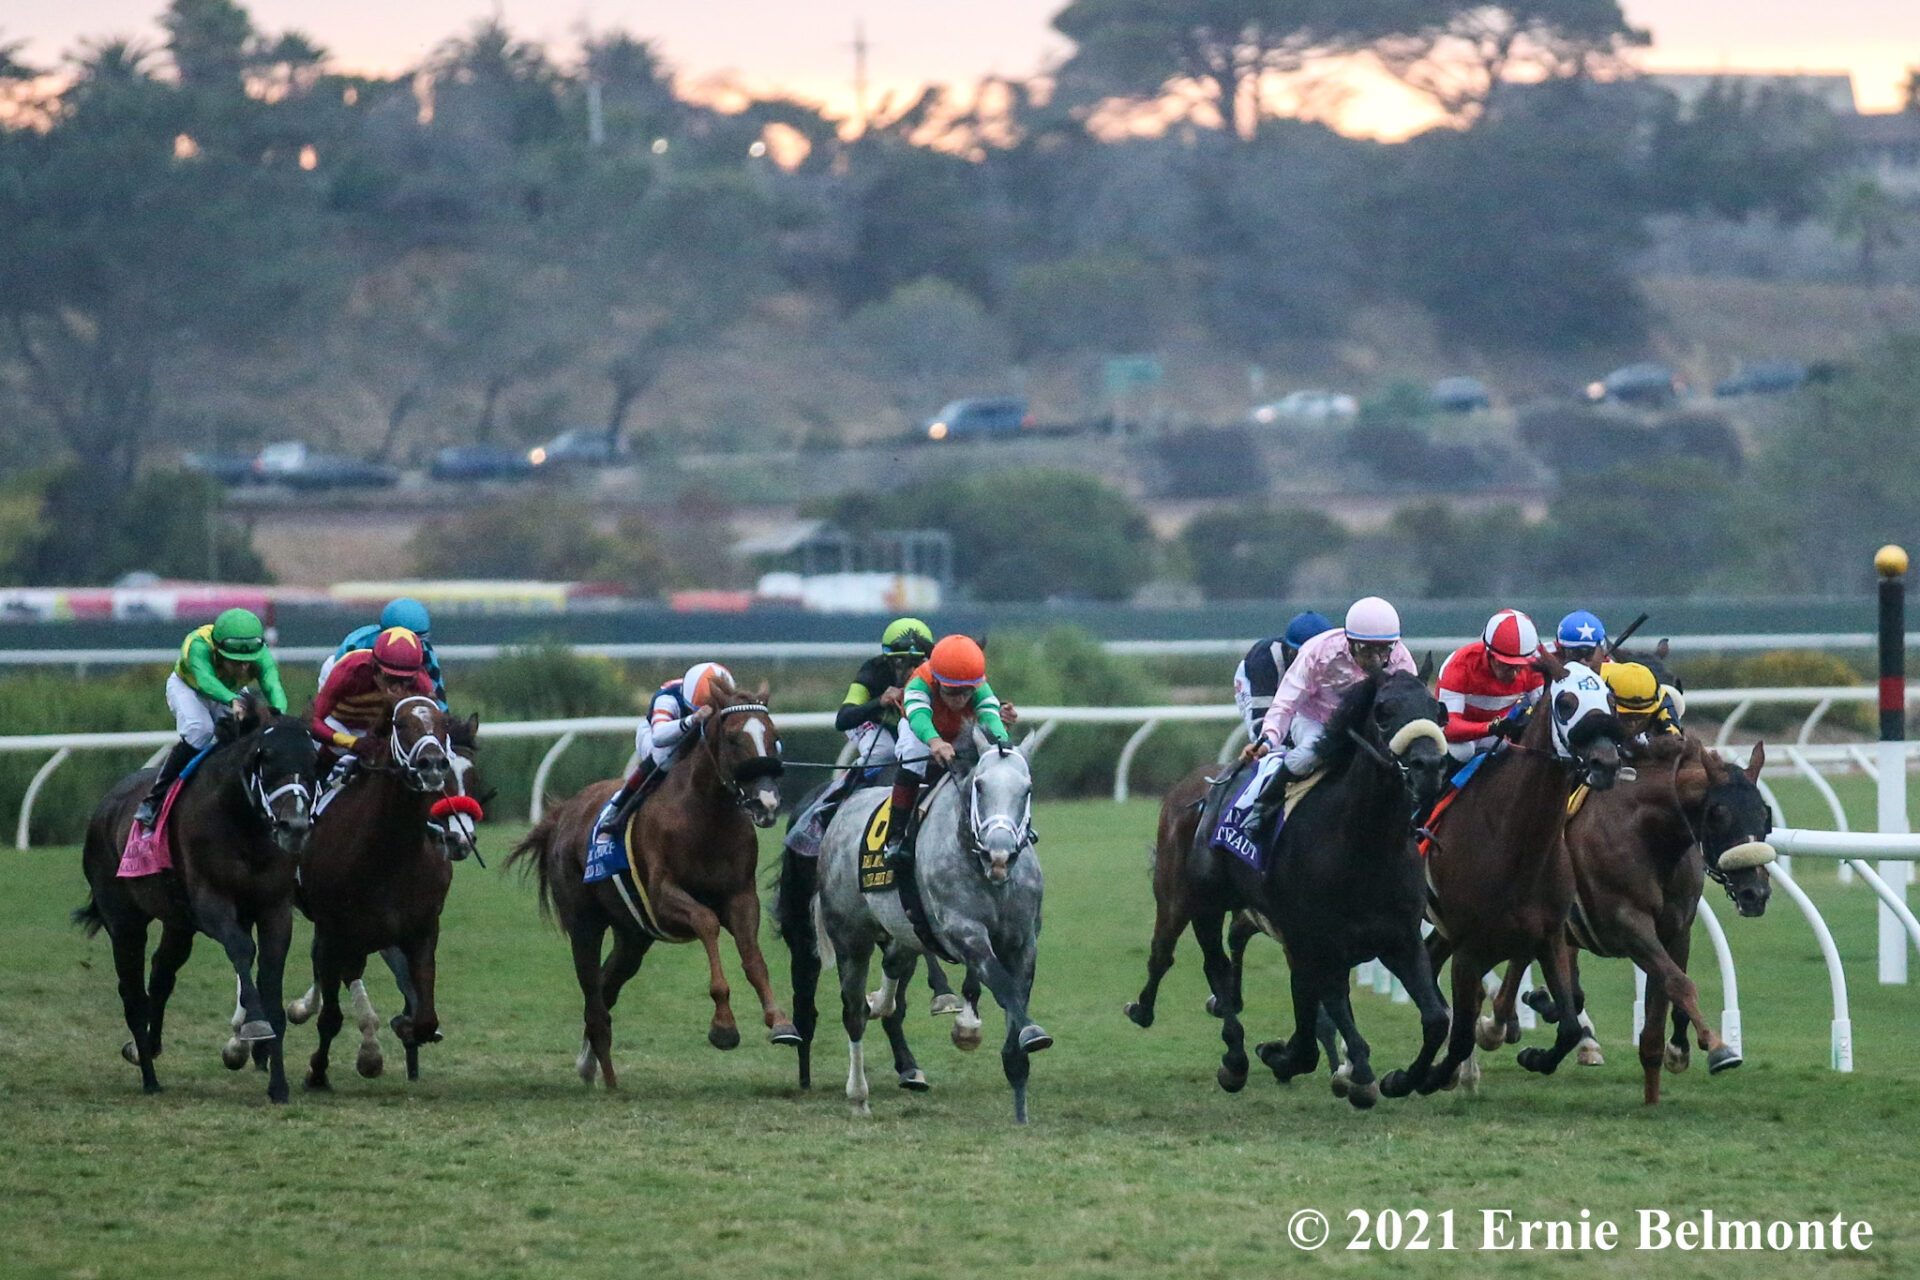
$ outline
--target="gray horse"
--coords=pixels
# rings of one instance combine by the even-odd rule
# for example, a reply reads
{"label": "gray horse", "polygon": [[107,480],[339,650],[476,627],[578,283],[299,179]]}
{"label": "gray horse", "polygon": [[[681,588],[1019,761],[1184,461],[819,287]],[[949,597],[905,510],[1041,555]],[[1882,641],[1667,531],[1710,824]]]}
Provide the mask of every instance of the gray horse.
{"label": "gray horse", "polygon": [[[1029,1055],[1051,1046],[1052,1038],[1027,1016],[1034,977],[1043,888],[1031,821],[1031,780],[1025,756],[1018,749],[988,747],[973,767],[958,772],[933,797],[917,839],[915,879],[938,947],[965,964],[970,994],[984,984],[1006,1012],[1007,1034],[1002,1051],[1003,1068],[1013,1091],[1016,1123],[1025,1123]],[[875,816],[889,792],[878,788],[855,793],[835,816],[821,847],[820,935],[837,957],[844,1025],[851,1044],[847,1096],[855,1115],[870,1115],[862,1039],[869,1017],[880,1016],[891,1046],[901,1087],[922,1092],[928,1085],[903,1037],[904,990],[924,949],[894,891],[864,893],[861,886],[863,856],[871,873],[885,839],[886,819]],[[875,945],[881,949],[883,981],[871,1011],[866,990],[868,967]],[[961,1017],[972,1022],[977,1043],[977,1017],[970,1004]],[[955,1042],[962,1045],[961,1026],[955,1026]]]}

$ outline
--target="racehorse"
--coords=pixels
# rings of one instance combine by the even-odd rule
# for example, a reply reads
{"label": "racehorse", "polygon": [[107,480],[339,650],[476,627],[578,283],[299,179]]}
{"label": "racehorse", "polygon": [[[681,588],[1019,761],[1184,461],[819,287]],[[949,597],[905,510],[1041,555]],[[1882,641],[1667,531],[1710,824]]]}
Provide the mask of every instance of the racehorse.
{"label": "racehorse", "polygon": [[[928,797],[917,840],[913,871],[934,945],[966,968],[969,1002],[983,983],[1005,1012],[1007,1031],[1001,1054],[1004,1073],[1013,1091],[1015,1122],[1025,1124],[1029,1056],[1052,1045],[1052,1037],[1028,1016],[1041,922],[1043,883],[1031,820],[1031,779],[1025,754],[1015,747],[987,747],[969,769],[957,758],[953,772]],[[901,1087],[920,1092],[928,1086],[904,1038],[904,989],[926,946],[905,913],[897,891],[863,892],[863,877],[885,873],[877,867],[889,823],[908,819],[880,811],[889,799],[887,790],[873,787],[848,798],[822,840],[818,903],[822,929],[836,956],[844,1027],[849,1040],[848,1100],[855,1115],[870,1115],[862,1042],[867,1021],[878,1015],[889,1038]],[[874,947],[881,949],[883,975],[877,1007],[870,1006],[865,984]],[[977,1015],[970,1005],[961,1015],[977,1030]]]}
{"label": "racehorse", "polygon": [[[1316,1067],[1321,1049],[1315,1031],[1323,1009],[1347,1047],[1351,1076],[1346,1098],[1356,1108],[1372,1107],[1381,1092],[1404,1097],[1422,1078],[1446,1035],[1447,1011],[1419,938],[1424,902],[1419,863],[1412,845],[1412,813],[1438,793],[1446,751],[1440,725],[1445,713],[1418,674],[1397,672],[1372,676],[1350,690],[1328,722],[1317,757],[1321,775],[1286,818],[1262,869],[1232,854],[1207,849],[1210,909],[1195,922],[1208,956],[1211,983],[1227,1049],[1216,1078],[1229,1092],[1244,1088],[1248,1067],[1239,1015],[1238,982],[1218,952],[1221,910],[1249,907],[1264,928],[1285,940],[1296,1026],[1290,1039],[1258,1045],[1257,1054],[1282,1082]],[[1349,971],[1355,963],[1377,958],[1403,981],[1421,1014],[1423,1046],[1409,1068],[1377,1081],[1351,1008]]]}
{"label": "racehorse", "polygon": [[[248,1042],[267,1043],[268,1097],[279,1104],[289,1100],[283,1062],[285,1021],[281,988],[291,933],[296,856],[308,838],[318,753],[303,721],[267,713],[249,696],[246,716],[220,726],[220,740],[179,793],[165,820],[175,866],[158,874],[122,879],[117,874],[136,808],[157,773],[142,769],[114,786],[96,809],[86,833],[82,861],[92,894],[72,918],[92,936],[104,927],[110,935],[129,1040],[121,1054],[139,1067],[146,1093],[161,1091],[152,1061],[162,1053],[164,1010],[198,931],[221,943],[237,975],[244,1016],[239,1032]],[[149,924],[157,919],[163,927],[148,983],[141,980]]]}
{"label": "racehorse", "polygon": [[[1453,1021],[1447,1056],[1429,1074],[1422,1091],[1443,1087],[1470,1056],[1477,1036],[1486,1049],[1501,1043],[1502,1029],[1490,1019],[1475,1020],[1484,998],[1483,976],[1503,959],[1523,971],[1528,963],[1541,962],[1556,1007],[1572,1011],[1570,961],[1563,931],[1574,895],[1574,876],[1561,838],[1576,776],[1597,792],[1611,787],[1618,769],[1624,730],[1611,708],[1605,684],[1590,668],[1542,653],[1531,664],[1550,681],[1518,740],[1482,759],[1472,780],[1458,791],[1433,831],[1427,860],[1431,916],[1436,927],[1426,942],[1435,969],[1452,954]],[[1528,1070],[1550,1074],[1582,1038],[1577,1020],[1571,1011],[1561,1020],[1553,1049],[1523,1049],[1518,1060]]]}
{"label": "racehorse", "polygon": [[[417,1046],[441,1039],[434,998],[439,920],[451,879],[449,860],[428,838],[428,825],[455,776],[451,724],[432,698],[414,694],[394,702],[363,740],[355,773],[320,809],[300,865],[299,906],[314,924],[313,971],[321,1002],[318,1020],[319,1045],[310,1059],[305,1087],[315,1090],[329,1089],[330,1047],[344,1020],[339,998],[341,984],[360,981],[369,955],[394,947],[404,956],[410,991],[407,1012],[396,1018],[394,1027],[407,1051],[409,1079],[418,1079]],[[477,720],[463,727],[471,739]]]}
{"label": "racehorse", "polygon": [[[617,779],[593,784],[549,813],[515,848],[506,861],[537,877],[542,915],[555,917],[570,939],[575,969],[584,1000],[584,1038],[575,1070],[589,1084],[599,1073],[609,1090],[618,1086],[611,1058],[611,1008],[655,941],[682,943],[698,938],[706,950],[715,1012],[707,1038],[717,1049],[730,1050],[740,1043],[719,951],[719,929],[732,933],[748,980],[760,999],[773,1044],[800,1044],[800,1035],[777,1004],[758,939],[760,905],[755,879],[759,851],[753,829],[773,826],[779,803],[780,747],[763,686],[749,697],[723,679],[713,687],[698,737],[688,739],[658,788],[647,798],[630,827],[629,872],[590,884],[584,881],[588,845],[597,816],[619,786]],[[614,934],[611,956],[601,959],[607,931]]]}
{"label": "racehorse", "polygon": [[[1740,1065],[1742,1059],[1703,1016],[1687,968],[1692,928],[1706,876],[1723,886],[1743,917],[1763,915],[1770,895],[1771,812],[1756,784],[1764,759],[1764,744],[1756,744],[1746,771],[1733,768],[1691,735],[1657,738],[1636,757],[1640,775],[1592,798],[1567,821],[1565,837],[1578,893],[1568,931],[1571,944],[1600,956],[1627,956],[1650,977],[1639,1049],[1646,1105],[1658,1104],[1661,1066],[1683,1071],[1689,1058],[1686,1027],[1692,1021],[1713,1075]],[[1559,1015],[1541,991],[1527,997],[1549,1019]],[[1571,985],[1576,1016],[1586,1004],[1575,965]],[[1669,1004],[1673,1010],[1673,1040],[1661,1045]]]}
{"label": "racehorse", "polygon": [[[476,822],[496,793],[483,784],[473,759],[477,749],[478,717],[448,720],[447,741],[452,745],[450,781],[428,811],[434,820],[423,835],[431,852],[452,862],[477,853]],[[404,1006],[389,1025],[401,1040],[409,1079],[419,1079],[419,1042],[407,1034],[421,1001],[405,948],[397,943],[380,948],[380,956],[396,980]],[[382,1024],[362,977],[344,979],[362,1041],[356,1056],[356,1069],[363,1077],[374,1078],[384,1071],[384,1056],[377,1036]],[[317,980],[304,994],[286,1003],[289,1023],[303,1024],[322,1007]],[[223,1063],[233,1070],[245,1065],[245,1046],[235,1037],[222,1050]],[[469,805],[457,797],[470,798]]]}

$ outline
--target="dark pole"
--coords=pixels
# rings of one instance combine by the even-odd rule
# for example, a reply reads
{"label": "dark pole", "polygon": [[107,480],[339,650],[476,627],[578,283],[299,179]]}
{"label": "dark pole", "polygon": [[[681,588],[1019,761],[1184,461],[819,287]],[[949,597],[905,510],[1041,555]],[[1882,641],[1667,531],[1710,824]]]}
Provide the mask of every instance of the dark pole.
{"label": "dark pole", "polygon": [[[1873,561],[1879,576],[1879,677],[1880,743],[1878,755],[1877,822],[1882,833],[1904,833],[1910,830],[1907,809],[1907,762],[1905,744],[1905,666],[1904,575],[1910,562],[1903,548],[1890,544],[1877,550]],[[1907,983],[1907,943],[1901,921],[1885,903],[1879,904],[1879,979],[1884,985]],[[1881,861],[1878,870],[1893,892],[1904,898],[1912,870],[1909,860]]]}

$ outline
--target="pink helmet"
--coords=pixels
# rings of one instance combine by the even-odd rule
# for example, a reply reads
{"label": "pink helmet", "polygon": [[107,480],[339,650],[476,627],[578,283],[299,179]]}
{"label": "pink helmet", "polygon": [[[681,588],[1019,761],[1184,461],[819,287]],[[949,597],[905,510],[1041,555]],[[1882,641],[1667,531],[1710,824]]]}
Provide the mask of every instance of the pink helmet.
{"label": "pink helmet", "polygon": [[1539,639],[1535,625],[1527,615],[1516,610],[1503,610],[1490,617],[1483,633],[1483,642],[1491,656],[1505,663],[1520,665],[1530,662],[1540,650]]}
{"label": "pink helmet", "polygon": [[1355,602],[1348,610],[1345,618],[1344,633],[1348,640],[1366,642],[1392,642],[1400,640],[1400,622],[1397,612],[1391,604],[1379,597],[1366,597]]}

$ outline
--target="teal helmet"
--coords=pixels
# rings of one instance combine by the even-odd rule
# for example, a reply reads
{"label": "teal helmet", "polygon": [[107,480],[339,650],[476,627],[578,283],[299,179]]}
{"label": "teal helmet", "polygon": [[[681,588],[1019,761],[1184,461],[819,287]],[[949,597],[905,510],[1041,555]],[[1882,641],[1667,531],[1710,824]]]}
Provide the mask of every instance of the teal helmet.
{"label": "teal helmet", "polygon": [[256,660],[265,649],[265,629],[259,617],[251,611],[243,608],[231,608],[221,613],[213,624],[210,638],[215,649],[222,656],[234,661],[249,662]]}
{"label": "teal helmet", "polygon": [[882,635],[882,650],[890,656],[926,658],[930,653],[934,643],[930,626],[916,618],[903,617],[889,624]]}
{"label": "teal helmet", "polygon": [[387,604],[380,615],[379,624],[382,629],[402,627],[422,637],[427,637],[431,625],[428,609],[419,601],[409,597],[401,597],[393,600]]}

